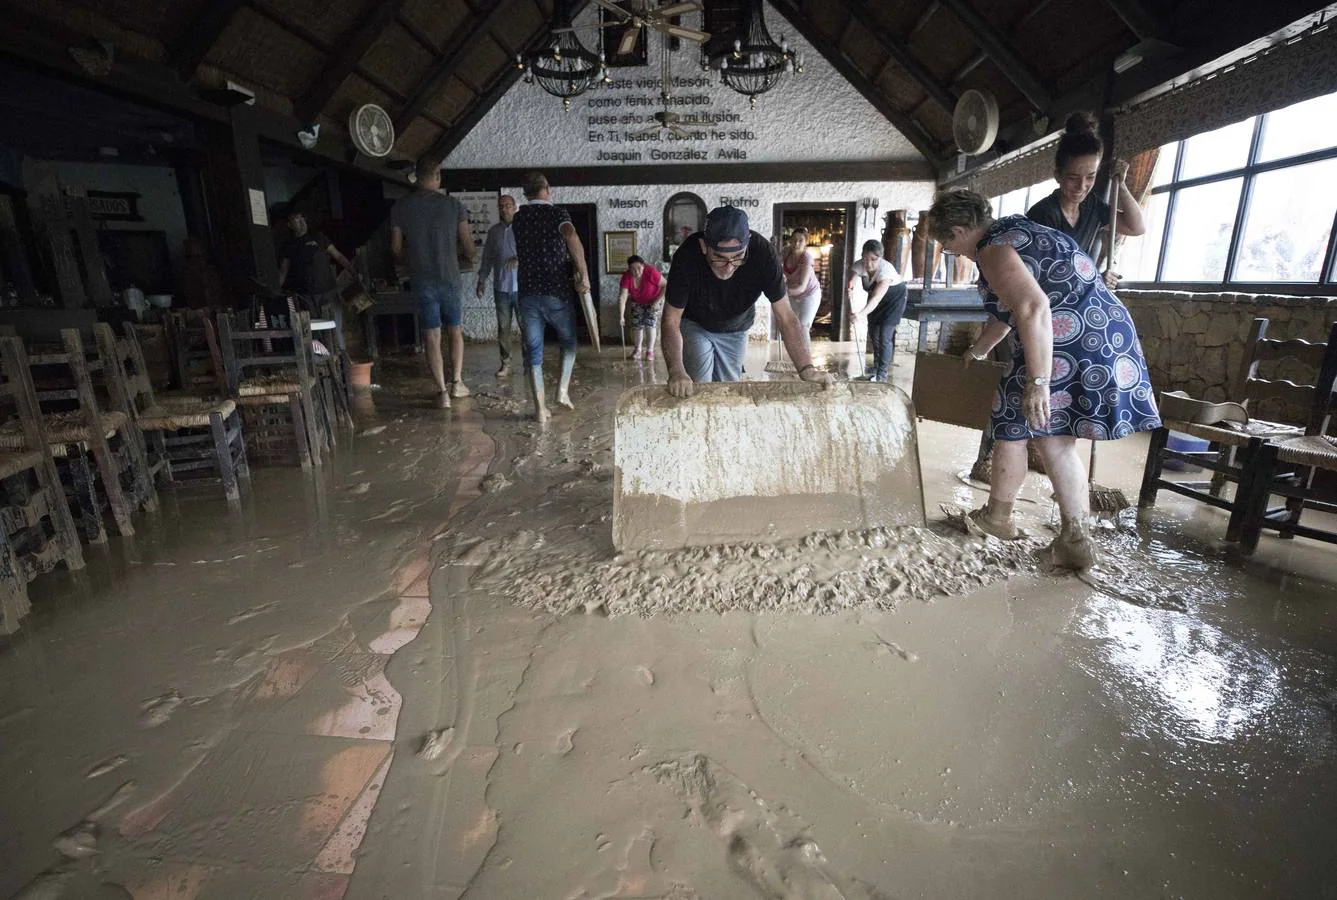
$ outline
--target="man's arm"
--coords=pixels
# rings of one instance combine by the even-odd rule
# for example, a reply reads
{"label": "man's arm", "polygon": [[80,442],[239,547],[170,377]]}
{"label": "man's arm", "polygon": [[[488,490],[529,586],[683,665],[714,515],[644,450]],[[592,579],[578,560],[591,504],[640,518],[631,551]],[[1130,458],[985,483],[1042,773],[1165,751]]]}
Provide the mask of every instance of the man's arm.
{"label": "man's arm", "polygon": [[391,231],[391,239],[390,246],[393,259],[396,264],[400,265],[404,265],[404,237],[402,229],[397,226],[392,226]]}
{"label": "man's arm", "polygon": [[578,291],[583,292],[590,289],[590,281],[582,242],[573,225],[569,222],[563,222],[559,227],[559,231],[565,240],[569,253],[574,263],[580,278],[576,286]]}
{"label": "man's arm", "polygon": [[356,279],[360,279],[360,276],[349,260],[331,243],[327,245],[326,250],[336,263]]}
{"label": "man's arm", "polygon": [[463,254],[470,264],[473,262],[475,257],[476,249],[473,239],[469,221],[466,216],[459,221],[458,228],[458,246],[463,250]]}
{"label": "man's arm", "polygon": [[802,326],[786,297],[771,303],[772,315],[789,356],[794,365],[801,380],[828,386],[835,380],[830,373],[817,369],[812,362],[807,343],[802,335]]}
{"label": "man's arm", "polygon": [[280,262],[278,274],[278,285],[281,290],[286,280],[289,271],[289,259],[285,256]]}
{"label": "man's arm", "polygon": [[693,393],[694,385],[683,364],[683,341],[681,331],[681,323],[684,310],[671,305],[666,305],[662,319],[662,348],[668,372],[668,385],[670,393],[675,397],[684,398],[690,397]]}
{"label": "man's arm", "polygon": [[485,285],[494,265],[497,242],[494,231],[489,230],[483,246],[476,278],[476,296],[481,298],[485,291]]}

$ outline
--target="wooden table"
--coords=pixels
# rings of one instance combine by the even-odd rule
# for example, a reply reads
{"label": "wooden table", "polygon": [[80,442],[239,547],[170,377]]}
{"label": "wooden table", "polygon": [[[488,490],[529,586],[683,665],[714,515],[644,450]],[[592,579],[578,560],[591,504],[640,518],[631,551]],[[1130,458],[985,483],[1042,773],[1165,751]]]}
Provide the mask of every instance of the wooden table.
{"label": "wooden table", "polygon": [[414,323],[414,350],[419,353],[423,351],[421,328],[418,316],[419,305],[416,297],[410,292],[387,292],[374,295],[374,304],[362,313],[367,352],[372,360],[377,359],[379,354],[377,319],[382,316],[399,315],[411,315]]}

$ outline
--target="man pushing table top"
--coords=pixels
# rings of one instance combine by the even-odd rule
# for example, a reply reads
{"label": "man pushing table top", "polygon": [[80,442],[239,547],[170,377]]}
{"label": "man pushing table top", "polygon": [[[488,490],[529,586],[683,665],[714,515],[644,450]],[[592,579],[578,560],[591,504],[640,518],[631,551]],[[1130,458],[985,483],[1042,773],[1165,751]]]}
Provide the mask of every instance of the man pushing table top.
{"label": "man pushing table top", "polygon": [[797,317],[788,301],[783,272],[769,241],[750,229],[747,215],[738,208],[724,205],[709,212],[704,230],[689,237],[674,255],[668,278],[663,325],[663,344],[671,395],[681,398],[691,397],[696,383],[737,381],[741,377],[749,330],[754,322],[756,301],[763,293],[770,300],[773,315],[784,344],[801,380],[826,386],[834,382],[832,375],[814,366]]}

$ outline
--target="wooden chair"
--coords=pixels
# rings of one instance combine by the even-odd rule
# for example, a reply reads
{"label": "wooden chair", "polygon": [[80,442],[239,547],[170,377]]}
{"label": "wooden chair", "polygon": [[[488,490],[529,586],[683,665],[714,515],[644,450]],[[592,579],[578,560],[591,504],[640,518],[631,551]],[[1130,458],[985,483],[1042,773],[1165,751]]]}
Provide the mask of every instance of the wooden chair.
{"label": "wooden chair", "polygon": [[[1310,391],[1312,399],[1310,417],[1303,435],[1264,441],[1248,461],[1239,491],[1244,498],[1239,510],[1241,550],[1248,555],[1256,551],[1263,529],[1275,529],[1283,539],[1298,535],[1337,544],[1337,531],[1299,524],[1305,509],[1337,514],[1337,490],[1322,487],[1315,481],[1318,472],[1337,473],[1337,438],[1332,431],[1337,402],[1337,322],[1333,322],[1318,379]],[[1268,510],[1272,495],[1285,497],[1286,505],[1274,510]]]}
{"label": "wooden chair", "polygon": [[[75,329],[63,329],[61,349],[27,355],[48,443],[65,480],[73,492],[80,511],[79,525],[85,539],[96,544],[106,540],[102,511],[108,506],[121,536],[134,535],[133,513],[138,509],[156,511],[157,499],[148,470],[142,436],[126,410],[125,385],[119,380],[115,366],[99,356],[89,360],[80,332]],[[29,436],[12,422],[0,427],[0,449],[38,449],[28,444]],[[104,398],[100,401],[93,376],[97,374]]]}
{"label": "wooden chair", "polygon": [[295,444],[296,457],[303,468],[321,465],[321,449],[326,441],[323,410],[318,409],[319,403],[309,314],[300,312],[290,317],[285,328],[258,328],[240,325],[233,313],[221,313],[218,318],[218,329],[229,395],[243,411],[246,432],[253,455],[271,460],[288,457]]}
{"label": "wooden chair", "polygon": [[173,382],[175,389],[188,396],[205,397],[227,397],[228,390],[221,350],[214,321],[209,312],[202,310],[169,311],[164,319],[173,370]]}
{"label": "wooden chair", "polygon": [[63,562],[70,571],[85,567],[80,543],[45,432],[22,341],[12,337],[0,338],[0,415],[4,422],[16,421],[27,445],[38,449],[0,450],[0,634],[12,633],[29,610],[27,585],[36,577]]}
{"label": "wooden chair", "polygon": [[[1299,340],[1267,339],[1268,319],[1257,318],[1245,349],[1244,360],[1229,393],[1230,397],[1252,414],[1247,426],[1235,427],[1175,420],[1163,412],[1164,426],[1152,432],[1139,498],[1139,508],[1154,507],[1159,489],[1165,489],[1232,513],[1226,536],[1231,542],[1239,539],[1243,521],[1243,490],[1238,486],[1251,457],[1266,440],[1302,436],[1305,429],[1305,421],[1277,422],[1252,419],[1253,410],[1261,401],[1278,400],[1291,409],[1309,409],[1314,384],[1299,384],[1276,377],[1267,378],[1284,360],[1292,360],[1313,371],[1317,379],[1327,345]],[[1175,482],[1163,477],[1164,462],[1173,459],[1213,471],[1210,482]],[[1166,447],[1171,430],[1209,441],[1206,451],[1175,451]],[[1237,484],[1234,496],[1228,499],[1222,495],[1228,481]]]}
{"label": "wooden chair", "polygon": [[109,324],[99,323],[94,329],[103,360],[113,360],[126,389],[129,413],[146,437],[149,471],[156,479],[170,484],[191,483],[220,483],[229,502],[239,502],[241,486],[249,486],[249,471],[240,416],[234,401],[224,398],[209,398],[179,395],[158,397],[153,388],[136,333],[131,323],[126,324],[124,337],[118,339]]}

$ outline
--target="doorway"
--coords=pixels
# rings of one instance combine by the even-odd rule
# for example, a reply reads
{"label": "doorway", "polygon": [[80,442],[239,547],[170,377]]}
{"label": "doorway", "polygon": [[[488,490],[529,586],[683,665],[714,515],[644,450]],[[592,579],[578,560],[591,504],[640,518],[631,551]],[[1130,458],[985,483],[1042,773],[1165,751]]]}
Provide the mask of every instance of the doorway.
{"label": "doorway", "polygon": [[[601,314],[600,283],[600,270],[598,265],[597,228],[597,204],[560,204],[561,208],[570,214],[573,225],[585,251],[585,259],[589,276],[591,295],[597,316]],[[584,315],[578,313],[576,317],[578,338],[582,343],[593,343],[585,322]]]}
{"label": "doorway", "polygon": [[789,237],[796,228],[806,228],[809,233],[809,249],[822,290],[822,298],[809,338],[835,341],[848,340],[849,334],[843,287],[854,258],[854,224],[857,213],[857,203],[827,202],[799,202],[775,204],[773,230],[778,244],[776,252],[783,254]]}

